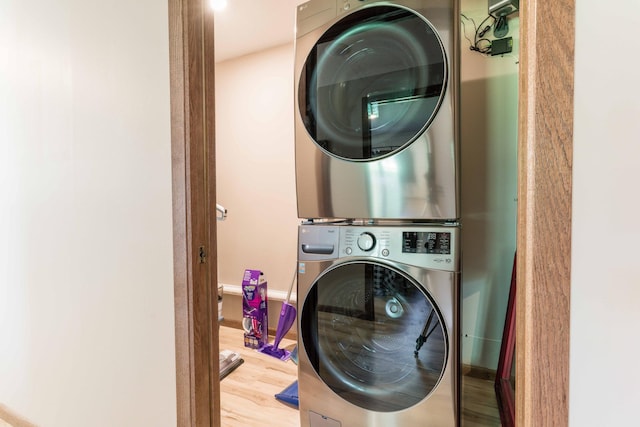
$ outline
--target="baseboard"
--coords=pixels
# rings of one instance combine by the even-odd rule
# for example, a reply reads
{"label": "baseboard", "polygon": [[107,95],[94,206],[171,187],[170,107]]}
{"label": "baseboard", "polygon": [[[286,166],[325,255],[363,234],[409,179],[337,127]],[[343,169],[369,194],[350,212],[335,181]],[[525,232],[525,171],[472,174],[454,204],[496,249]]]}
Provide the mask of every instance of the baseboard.
{"label": "baseboard", "polygon": [[[235,285],[223,283],[219,283],[218,285],[223,287],[223,294],[225,295],[242,296],[242,287],[238,285]],[[272,289],[268,289],[268,299],[273,301],[277,301],[281,302],[286,300],[288,292]],[[292,292],[290,296],[290,303],[295,303],[297,299],[296,292]]]}
{"label": "baseboard", "polygon": [[[239,287],[232,287],[225,284],[224,287],[222,303],[222,324],[226,326],[242,329],[242,321],[243,313],[242,294],[239,290]],[[271,335],[273,336],[277,327],[280,312],[282,307],[282,303],[286,298],[286,292],[276,292],[274,298],[272,291],[268,291],[268,329]],[[286,337],[295,340],[297,333],[295,321]],[[292,303],[295,304],[295,300],[292,295]]]}
{"label": "baseboard", "polygon": [[8,423],[10,427],[37,427],[36,425],[28,421],[24,418],[19,416],[12,411],[4,405],[0,403],[0,420]]}
{"label": "baseboard", "polygon": [[489,380],[494,381],[496,377],[496,370],[486,368],[477,366],[466,365],[462,364],[461,371],[462,375],[474,378],[485,380]]}
{"label": "baseboard", "polygon": [[[243,329],[241,321],[232,319],[225,319],[221,323],[222,326],[230,327],[231,328],[238,329],[242,330]],[[293,340],[297,340],[297,334],[293,327],[285,336],[285,338]],[[276,328],[269,327],[269,334],[271,337],[275,336]]]}

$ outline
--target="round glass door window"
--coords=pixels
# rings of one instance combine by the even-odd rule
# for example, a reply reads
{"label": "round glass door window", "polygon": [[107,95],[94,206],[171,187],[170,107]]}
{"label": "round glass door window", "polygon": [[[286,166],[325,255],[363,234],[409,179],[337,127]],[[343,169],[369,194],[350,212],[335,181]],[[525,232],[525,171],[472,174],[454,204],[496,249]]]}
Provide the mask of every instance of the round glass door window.
{"label": "round glass door window", "polygon": [[301,332],[304,348],[317,374],[334,392],[349,402],[363,408],[380,412],[391,412],[411,407],[426,398],[437,386],[445,369],[448,350],[447,337],[440,313],[431,299],[416,282],[398,271],[377,263],[355,262],[340,265],[328,271],[315,282],[305,300],[301,314]]}
{"label": "round glass door window", "polygon": [[298,102],[302,120],[308,132],[319,147],[329,154],[348,160],[370,160],[386,156],[403,149],[425,131],[435,116],[445,90],[447,71],[445,53],[437,33],[428,22],[409,10],[392,6],[375,6],[358,10],[339,21],[323,34],[308,56],[299,79]]}

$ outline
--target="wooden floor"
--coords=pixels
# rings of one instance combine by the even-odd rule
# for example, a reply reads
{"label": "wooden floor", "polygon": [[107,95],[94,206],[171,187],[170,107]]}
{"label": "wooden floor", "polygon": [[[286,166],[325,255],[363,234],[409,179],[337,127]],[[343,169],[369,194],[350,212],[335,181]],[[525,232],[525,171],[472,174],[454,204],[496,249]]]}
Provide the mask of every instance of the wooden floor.
{"label": "wooden floor", "polygon": [[[274,395],[295,381],[297,377],[297,367],[291,360],[284,362],[243,346],[243,330],[222,326],[220,330],[220,350],[228,349],[239,353],[246,362],[221,381],[221,399],[222,427],[263,427],[267,425],[282,427],[300,427],[298,410],[275,399]],[[500,426],[492,380],[485,380],[464,376],[462,395],[462,427],[490,427]],[[291,350],[295,345],[295,341],[284,339],[281,346]]]}
{"label": "wooden floor", "polygon": [[[297,379],[297,366],[290,360],[284,362],[278,359],[263,354],[254,349],[244,348],[243,330],[221,326],[219,340],[220,350],[231,350],[239,353],[244,360],[242,364],[221,381],[221,427],[262,427],[267,426],[290,427],[300,426],[297,409],[288,406],[275,399],[274,395],[280,392]],[[295,345],[295,341],[284,338],[279,347],[291,350]]]}

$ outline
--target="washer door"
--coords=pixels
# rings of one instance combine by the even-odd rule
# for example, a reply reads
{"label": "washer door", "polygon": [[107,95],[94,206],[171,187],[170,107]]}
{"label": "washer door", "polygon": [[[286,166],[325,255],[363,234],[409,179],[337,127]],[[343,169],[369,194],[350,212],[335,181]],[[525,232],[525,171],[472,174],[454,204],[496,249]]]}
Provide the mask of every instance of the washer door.
{"label": "washer door", "polygon": [[320,37],[307,57],[299,81],[299,110],[306,129],[318,146],[328,154],[348,160],[369,160],[389,155],[405,147],[426,130],[438,110],[445,90],[447,73],[445,53],[441,41],[431,24],[410,10],[394,6],[374,6],[360,9],[337,22]]}
{"label": "washer door", "polygon": [[418,283],[398,270],[381,264],[370,262],[349,262],[328,270],[314,282],[305,300],[301,313],[301,329],[302,343],[313,368],[325,384],[345,400],[362,408],[382,412],[398,411],[413,406],[429,396],[438,384],[445,369],[448,351],[448,341],[441,314],[432,300]]}

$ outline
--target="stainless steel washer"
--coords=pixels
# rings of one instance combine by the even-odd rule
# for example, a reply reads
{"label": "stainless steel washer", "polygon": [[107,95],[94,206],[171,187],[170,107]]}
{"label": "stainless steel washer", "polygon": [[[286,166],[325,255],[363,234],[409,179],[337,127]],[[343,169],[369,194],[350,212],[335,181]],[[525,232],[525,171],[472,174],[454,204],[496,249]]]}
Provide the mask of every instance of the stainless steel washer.
{"label": "stainless steel washer", "polygon": [[298,6],[295,54],[295,150],[298,214],[300,218],[330,218],[420,220],[444,221],[459,218],[458,169],[458,2],[447,0],[400,0],[396,1],[313,0]]}
{"label": "stainless steel washer", "polygon": [[395,225],[321,224],[302,224],[299,229],[298,303],[299,359],[299,390],[301,427],[370,427],[459,426],[459,284],[459,230],[456,226],[401,224]]}

